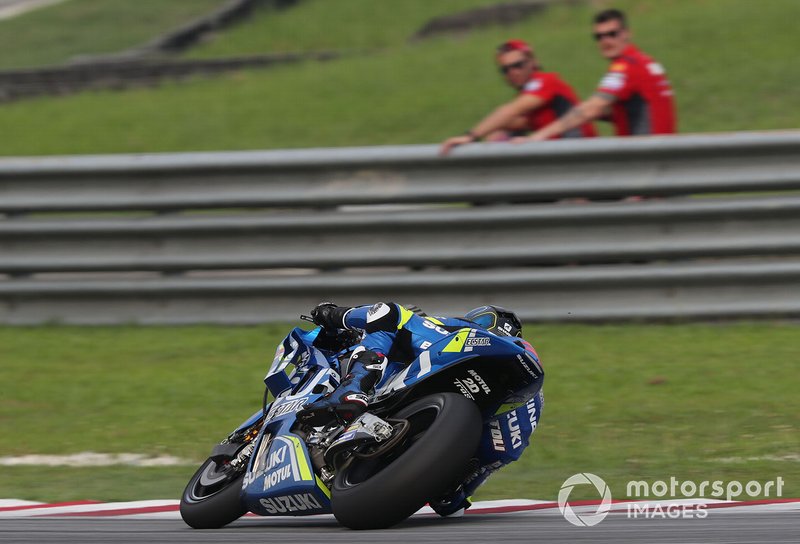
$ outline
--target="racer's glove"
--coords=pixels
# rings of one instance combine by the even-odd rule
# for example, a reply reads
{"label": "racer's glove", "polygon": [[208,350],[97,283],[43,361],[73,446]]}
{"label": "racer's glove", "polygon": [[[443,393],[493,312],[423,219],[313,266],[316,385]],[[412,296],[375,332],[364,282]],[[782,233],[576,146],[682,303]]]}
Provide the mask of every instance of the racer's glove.
{"label": "racer's glove", "polygon": [[322,328],[321,332],[314,341],[313,344],[316,348],[334,352],[339,352],[356,345],[361,341],[362,335],[361,331],[350,329],[330,329]]}
{"label": "racer's glove", "polygon": [[311,317],[314,323],[326,329],[334,330],[335,329],[342,329],[346,328],[343,322],[344,314],[351,308],[347,307],[340,307],[330,302],[321,302],[311,312]]}

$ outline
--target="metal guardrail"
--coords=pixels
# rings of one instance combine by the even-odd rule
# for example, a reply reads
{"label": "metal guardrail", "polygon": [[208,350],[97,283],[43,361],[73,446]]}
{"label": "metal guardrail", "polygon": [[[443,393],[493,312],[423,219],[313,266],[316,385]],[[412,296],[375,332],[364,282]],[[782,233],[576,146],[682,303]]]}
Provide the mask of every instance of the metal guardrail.
{"label": "metal guardrail", "polygon": [[0,238],[7,253],[0,261],[0,273],[25,274],[44,272],[242,270],[299,267],[322,269],[377,266],[479,266],[494,262],[504,265],[547,265],[619,261],[800,254],[800,196],[787,198],[772,197],[749,199],[648,201],[638,204],[622,203],[435,208],[395,213],[302,212],[290,215],[243,217],[183,217],[62,221],[0,222]]}
{"label": "metal guardrail", "polygon": [[[460,149],[449,158],[437,158],[435,146],[419,146],[227,153],[0,159],[0,239],[0,322],[22,324],[47,322],[100,323],[258,322],[288,319],[322,299],[359,304],[381,299],[414,302],[435,313],[454,313],[491,301],[518,309],[525,319],[548,321],[782,316],[800,314],[800,193],[800,136],[800,132],[560,141],[519,147],[499,144]],[[632,202],[619,199],[631,195],[654,197]]]}
{"label": "metal guardrail", "polygon": [[668,196],[702,192],[800,190],[800,174],[796,158],[800,142],[800,132],[780,133],[737,133],[728,135],[632,138],[626,139],[602,138],[578,142],[548,142],[532,145],[483,144],[457,151],[447,159],[436,156],[436,146],[415,146],[216,153],[198,153],[42,158],[0,159],[0,213],[24,213],[36,211],[163,210],[299,206],[320,208],[350,204],[446,203],[460,200],[475,202],[513,202],[574,197]]}

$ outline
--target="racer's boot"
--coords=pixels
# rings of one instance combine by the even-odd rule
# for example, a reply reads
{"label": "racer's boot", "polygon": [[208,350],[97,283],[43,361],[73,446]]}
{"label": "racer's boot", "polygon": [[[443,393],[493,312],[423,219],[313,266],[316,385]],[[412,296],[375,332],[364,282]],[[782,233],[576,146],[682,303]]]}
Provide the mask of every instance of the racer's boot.
{"label": "racer's boot", "polygon": [[346,375],[338,387],[318,401],[305,406],[297,414],[298,420],[313,426],[321,426],[331,421],[337,416],[342,420],[346,422],[352,421],[365,412],[368,406],[369,395],[373,392],[374,386],[380,378],[383,367],[383,357],[375,352],[361,348],[351,357]]}
{"label": "racer's boot", "polygon": [[443,497],[437,500],[433,500],[429,502],[430,507],[438,514],[443,517],[459,517],[463,515],[466,509],[470,507],[471,503],[466,496],[464,489],[461,486],[454,491],[447,494]]}

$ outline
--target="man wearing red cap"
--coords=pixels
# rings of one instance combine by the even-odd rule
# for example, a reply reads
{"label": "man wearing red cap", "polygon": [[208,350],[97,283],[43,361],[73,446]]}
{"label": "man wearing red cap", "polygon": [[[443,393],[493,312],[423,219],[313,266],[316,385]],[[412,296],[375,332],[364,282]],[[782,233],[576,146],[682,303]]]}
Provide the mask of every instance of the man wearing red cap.
{"label": "man wearing red cap", "polygon": [[[450,138],[443,142],[439,151],[443,156],[456,146],[474,142],[488,137],[493,138],[500,132],[512,133],[522,131],[535,131],[549,124],[571,110],[579,101],[574,91],[555,73],[541,71],[532,49],[527,43],[521,40],[509,40],[498,47],[496,57],[497,64],[508,84],[520,92],[514,100],[499,107],[463,135]],[[597,136],[594,128],[588,121],[552,137],[588,137]]]}
{"label": "man wearing red cap", "polygon": [[602,118],[612,121],[618,136],[662,134],[676,133],[676,120],[673,91],[662,66],[633,45],[624,13],[615,9],[599,12],[594,19],[594,38],[598,44],[601,54],[611,62],[609,69],[601,81],[595,94],[563,116],[528,137],[517,141],[537,141],[550,139],[557,135],[566,133],[587,122]]}

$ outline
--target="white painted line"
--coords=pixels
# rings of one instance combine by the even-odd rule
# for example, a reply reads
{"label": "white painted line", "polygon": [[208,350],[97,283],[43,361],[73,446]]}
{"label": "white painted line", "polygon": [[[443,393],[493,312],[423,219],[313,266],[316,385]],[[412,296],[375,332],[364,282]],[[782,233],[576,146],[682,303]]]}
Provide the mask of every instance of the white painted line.
{"label": "white painted line", "polygon": [[[13,499],[0,500],[0,518],[60,517],[71,516],[80,516],[147,520],[166,519],[176,520],[180,518],[178,500],[173,499],[104,503],[45,505],[38,503]],[[800,499],[779,499],[775,502],[754,501],[738,503],[734,501],[691,499],[668,501],[622,501],[614,503],[611,512],[626,513],[632,505],[648,506],[651,510],[659,507],[663,509],[670,505],[681,505],[704,504],[713,512],[729,512],[800,511]],[[471,515],[506,513],[523,513],[542,515],[560,515],[558,507],[553,501],[509,499],[510,500],[477,501],[467,513]],[[597,505],[577,505],[572,508],[577,512],[594,512]],[[430,507],[425,506],[414,515],[436,516]],[[305,516],[311,519],[334,519],[331,514]],[[281,517],[281,519],[298,519],[298,517]],[[260,518],[251,514],[249,518]],[[12,509],[3,511],[3,507]]]}
{"label": "white painted line", "polygon": [[0,466],[55,466],[88,467],[122,465],[141,467],[170,466],[190,466],[199,465],[199,462],[167,455],[155,456],[133,453],[121,453],[113,454],[90,452],[83,452],[67,455],[53,455],[33,454],[29,455],[0,457]]}
{"label": "white painted line", "polygon": [[66,0],[7,0],[0,4],[0,20],[10,19],[28,12],[48,6],[63,2]]}
{"label": "white painted line", "polygon": [[44,504],[44,503],[34,501],[30,501],[15,499],[0,499],[0,508],[12,507],[31,506],[35,505]]}
{"label": "white painted line", "polygon": [[155,508],[164,508],[169,507],[176,515],[179,504],[178,500],[169,499],[165,500],[152,500],[106,503],[97,503],[60,505],[56,504],[47,506],[35,505],[28,508],[3,511],[0,510],[0,518],[12,518],[50,516],[65,516],[77,514],[85,514],[99,512],[120,511],[120,516],[124,516],[144,510]]}
{"label": "white painted line", "polygon": [[794,453],[783,455],[768,455],[744,457],[726,457],[714,459],[714,461],[726,463],[739,463],[755,461],[765,461],[788,462],[800,462],[800,454]]}

